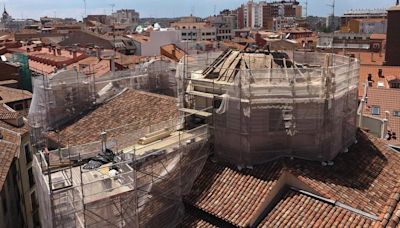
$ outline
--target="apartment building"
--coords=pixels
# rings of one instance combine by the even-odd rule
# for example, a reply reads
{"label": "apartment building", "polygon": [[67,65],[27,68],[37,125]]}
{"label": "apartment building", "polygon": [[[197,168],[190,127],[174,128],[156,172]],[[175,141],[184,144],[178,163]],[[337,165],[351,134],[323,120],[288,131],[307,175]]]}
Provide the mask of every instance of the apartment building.
{"label": "apartment building", "polygon": [[35,194],[35,181],[32,169],[32,150],[30,140],[28,125],[23,117],[17,112],[4,104],[0,104],[0,194],[0,227],[35,227],[40,226],[38,211],[38,202]]}
{"label": "apartment building", "polygon": [[242,5],[237,9],[238,25],[239,28],[256,28],[273,29],[274,18],[297,18],[302,16],[302,6],[296,1],[279,1],[273,2],[259,1],[261,2],[248,1],[247,3]]}
{"label": "apartment building", "polygon": [[217,40],[217,28],[213,27],[210,23],[202,21],[200,18],[198,18],[190,16],[191,17],[185,17],[178,21],[171,24],[171,27],[174,28],[180,32],[181,37],[183,41],[213,41]]}

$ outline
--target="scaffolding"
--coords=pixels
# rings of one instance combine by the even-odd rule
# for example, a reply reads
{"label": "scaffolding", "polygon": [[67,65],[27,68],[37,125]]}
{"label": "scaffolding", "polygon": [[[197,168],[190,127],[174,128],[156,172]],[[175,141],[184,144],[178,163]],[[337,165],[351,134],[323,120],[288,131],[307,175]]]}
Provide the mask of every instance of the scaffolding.
{"label": "scaffolding", "polygon": [[[160,124],[132,133],[101,141],[70,148],[62,148],[52,151],[41,150],[35,158],[34,167],[35,173],[43,175],[36,175],[38,197],[40,204],[42,227],[174,227],[179,224],[184,212],[182,201],[182,196],[190,190],[194,180],[193,176],[197,176],[202,169],[208,156],[208,125],[203,125],[191,130],[175,130],[180,124],[171,127],[172,133],[167,137],[159,141],[145,145],[138,143],[146,132],[164,128],[172,122]],[[86,161],[105,149],[117,152],[117,159],[96,169],[85,170]],[[122,146],[127,139],[131,142],[129,147]],[[112,170],[117,170],[119,174],[113,174]],[[103,137],[109,133],[102,133]]]}
{"label": "scaffolding", "polygon": [[20,75],[22,79],[21,84],[22,88],[25,90],[32,91],[31,72],[29,68],[28,56],[26,54],[18,53],[13,53],[12,58],[12,62],[17,63],[20,65]]}
{"label": "scaffolding", "polygon": [[349,146],[355,142],[356,132],[356,121],[359,63],[356,59],[332,54],[303,52],[238,51],[229,50],[222,53],[193,56],[186,58],[181,62],[178,83],[182,88],[180,103],[180,107],[191,112],[213,105],[212,113],[215,154],[222,159],[238,165],[245,166],[259,164],[282,157],[293,157],[324,162],[333,160],[337,154],[346,151]]}
{"label": "scaffolding", "polygon": [[175,65],[170,62],[162,60],[150,60],[150,61],[140,64],[129,70],[112,72],[101,77],[96,77],[93,75],[86,75],[77,71],[76,69],[66,70],[62,70],[51,75],[43,75],[32,77],[33,89],[34,91],[28,117],[31,128],[31,141],[39,147],[44,145],[45,141],[43,133],[50,131],[55,131],[61,128],[66,124],[83,115],[116,96],[128,88],[162,94],[176,97]]}
{"label": "scaffolding", "polygon": [[[138,129],[143,123],[131,123],[111,129],[99,129],[98,135],[100,140],[79,145],[61,147],[59,142],[52,145],[48,139],[48,133],[52,132],[61,137],[57,130],[104,103],[116,97],[128,88],[160,93],[176,93],[175,70],[169,63],[157,60],[142,64],[131,70],[115,72],[100,78],[81,74],[74,70],[62,70],[53,75],[34,77],[34,96],[29,114],[32,142],[37,151],[33,166],[36,182],[37,196],[40,203],[39,211],[42,227],[174,227],[179,224],[184,212],[182,197],[189,192],[196,177],[201,171],[209,154],[209,130],[207,124],[199,124],[189,129],[184,121],[195,114],[185,115],[181,112],[180,117]],[[115,157],[98,167],[87,168],[91,161],[97,161],[98,156],[111,152]]]}

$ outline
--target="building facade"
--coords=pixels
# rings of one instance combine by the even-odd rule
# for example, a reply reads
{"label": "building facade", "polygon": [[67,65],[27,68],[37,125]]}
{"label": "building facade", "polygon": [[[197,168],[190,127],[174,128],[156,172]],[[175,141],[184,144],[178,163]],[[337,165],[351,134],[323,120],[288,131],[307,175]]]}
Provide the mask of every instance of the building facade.
{"label": "building facade", "polygon": [[0,162],[1,166],[0,187],[0,227],[40,227],[38,211],[38,203],[36,199],[35,186],[35,182],[32,169],[32,148],[30,142],[29,130],[25,121],[18,113],[6,105],[1,104],[0,109],[1,113],[0,118],[0,134],[2,139],[0,141]]}

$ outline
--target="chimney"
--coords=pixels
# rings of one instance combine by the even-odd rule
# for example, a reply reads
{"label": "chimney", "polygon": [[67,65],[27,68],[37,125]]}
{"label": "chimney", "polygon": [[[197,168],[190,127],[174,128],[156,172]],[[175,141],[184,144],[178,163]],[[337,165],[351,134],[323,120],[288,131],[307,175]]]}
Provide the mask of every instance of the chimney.
{"label": "chimney", "polygon": [[53,48],[53,55],[56,56],[56,50],[57,49]]}
{"label": "chimney", "polygon": [[77,57],[77,51],[74,50],[73,53],[73,59],[75,60]]}
{"label": "chimney", "polygon": [[378,77],[382,78],[383,76],[384,78],[383,74],[383,70],[382,69],[378,69]]}
{"label": "chimney", "polygon": [[61,49],[59,47],[57,50],[57,54],[60,55],[61,55]]}
{"label": "chimney", "polygon": [[385,61],[385,65],[392,66],[400,66],[400,41],[399,43],[400,37],[400,5],[398,5],[398,0],[396,6],[391,7],[388,11],[387,24],[387,41],[386,46]]}

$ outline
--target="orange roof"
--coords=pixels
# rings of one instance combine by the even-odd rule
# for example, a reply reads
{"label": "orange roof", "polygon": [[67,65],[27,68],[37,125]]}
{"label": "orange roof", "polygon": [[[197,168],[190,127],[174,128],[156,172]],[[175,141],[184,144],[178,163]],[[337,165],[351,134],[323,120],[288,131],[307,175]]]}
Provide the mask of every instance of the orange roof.
{"label": "orange roof", "polygon": [[[359,97],[362,97],[364,93],[364,83],[368,80],[368,76],[370,73],[372,77],[372,81],[371,85],[374,89],[378,87],[378,83],[383,84],[384,88],[389,88],[388,81],[394,77],[398,77],[400,74],[400,67],[392,66],[381,66],[375,65],[377,66],[369,65],[361,65],[360,69],[359,86]],[[379,69],[382,69],[382,77],[379,77],[378,73]]]}
{"label": "orange roof", "polygon": [[0,86],[0,104],[8,103],[25,100],[28,100],[32,98],[32,93],[28,91],[25,90],[12,88],[4,86]]}
{"label": "orange roof", "polygon": [[[351,52],[352,51],[346,51],[345,54],[348,56],[353,55],[354,55],[354,57],[359,59],[361,65],[383,65],[385,58],[385,54],[384,52],[380,53],[366,52],[359,52],[355,51]],[[344,53],[345,52],[341,51],[340,50],[339,54],[343,55]]]}
{"label": "orange roof", "polygon": [[372,115],[372,106],[380,106],[380,115],[375,116],[382,119],[386,118],[384,113],[387,111],[389,112],[388,125],[388,129],[396,133],[397,139],[393,141],[390,141],[390,143],[395,144],[400,144],[400,117],[393,116],[393,111],[400,111],[400,89],[375,88],[371,87],[368,90],[368,96],[367,105],[365,109],[364,108],[364,113],[368,115]]}
{"label": "orange roof", "polygon": [[[384,227],[397,219],[395,208],[399,208],[400,200],[400,169],[396,168],[400,165],[400,155],[386,146],[386,142],[361,131],[357,135],[358,143],[350,147],[348,153],[340,154],[334,161],[333,166],[322,166],[320,162],[315,162],[298,159],[282,159],[247,169],[238,170],[236,167],[223,163],[208,161],[204,167],[202,172],[195,182],[191,192],[185,199],[186,203],[197,210],[193,215],[202,218],[207,217],[214,221],[222,221],[238,227],[248,227],[255,221],[259,221],[267,227],[285,227],[292,223],[294,227],[320,227],[322,223],[327,227],[339,226],[352,227],[371,224]],[[296,192],[289,191],[285,194],[288,186],[296,187]],[[272,223],[276,225],[266,225]]]}
{"label": "orange roof", "polygon": [[377,23],[386,21],[386,19],[382,18],[360,18],[356,19],[353,19],[360,22],[377,22]]}
{"label": "orange roof", "polygon": [[139,34],[132,34],[134,35],[129,35],[128,37],[140,43],[148,42],[150,39],[150,37]]}
{"label": "orange roof", "polygon": [[94,75],[97,77],[101,76],[105,74],[110,71],[111,68],[109,60],[103,60],[99,59],[96,57],[89,57],[69,66],[68,65],[68,69],[72,69],[74,66],[79,71],[77,72],[81,72],[87,75]]}
{"label": "orange roof", "polygon": [[178,61],[184,57],[186,53],[181,49],[176,46],[175,44],[168,44],[161,47],[161,54],[176,61]]}
{"label": "orange roof", "polygon": [[243,50],[247,47],[246,46],[239,44],[229,40],[225,40],[224,42],[223,40],[223,45],[227,47],[232,49]]}

